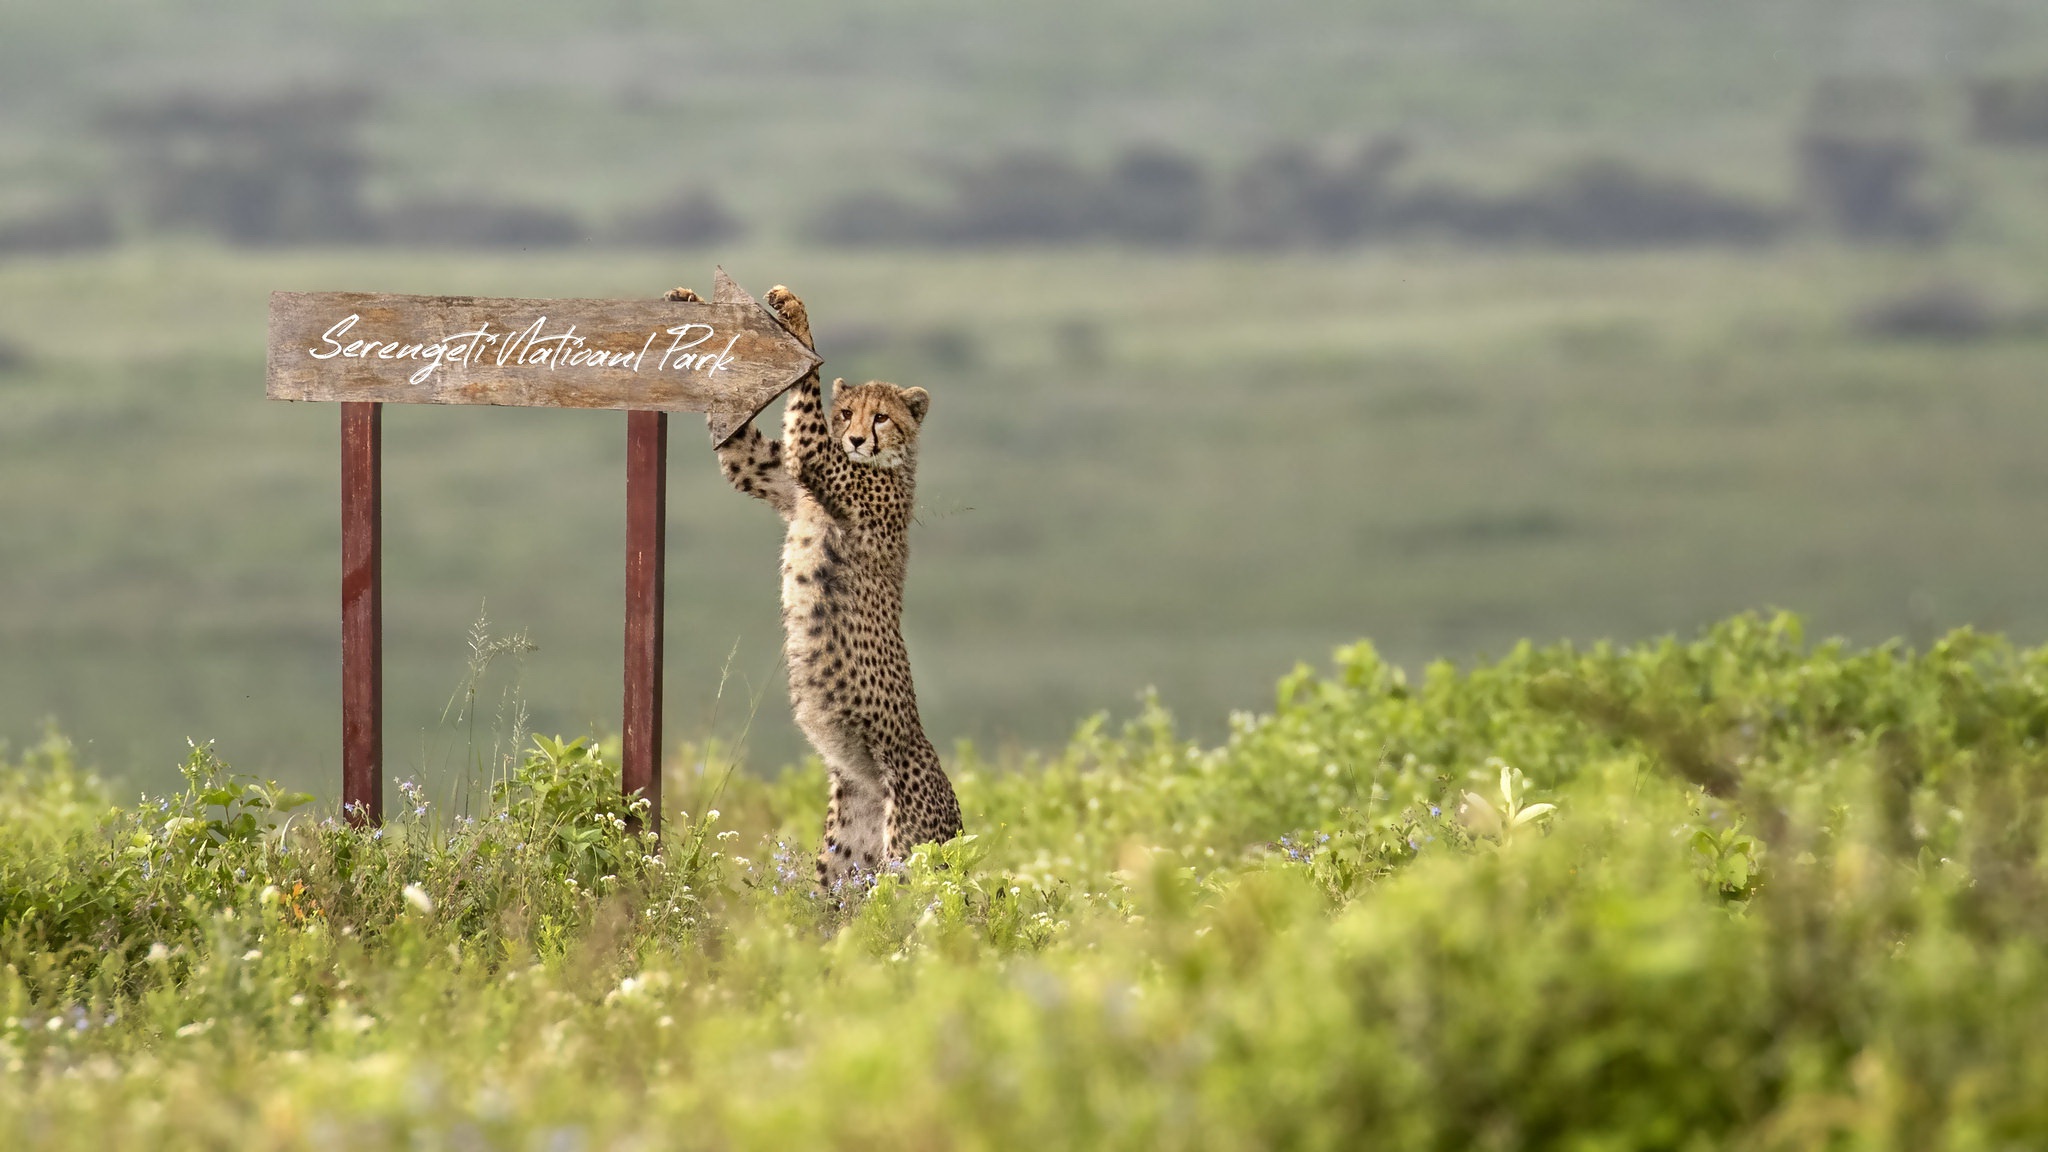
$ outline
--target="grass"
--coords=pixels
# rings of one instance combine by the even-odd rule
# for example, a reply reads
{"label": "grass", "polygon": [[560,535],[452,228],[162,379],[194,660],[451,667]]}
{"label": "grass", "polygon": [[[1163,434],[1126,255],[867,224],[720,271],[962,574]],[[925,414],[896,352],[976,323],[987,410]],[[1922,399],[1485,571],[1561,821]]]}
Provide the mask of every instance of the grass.
{"label": "grass", "polygon": [[17,1147],[1004,1147],[1261,1148],[1265,1147],[1992,1148],[2033,1146],[2048,1129],[2037,1037],[2048,1016],[2042,851],[2048,820],[2048,654],[1964,630],[1916,650],[1807,642],[1796,619],[1743,616],[1682,642],[1517,649],[1495,664],[1405,676],[1363,643],[1281,680],[1270,712],[1237,716],[1220,744],[1192,742],[1156,707],[1119,731],[1092,721],[1060,752],[1001,765],[968,755],[954,765],[973,836],[922,853],[866,887],[820,896],[808,881],[823,785],[813,769],[768,782],[725,772],[716,754],[677,763],[668,839],[660,847],[629,834],[602,749],[542,740],[464,812],[414,798],[382,836],[351,829],[194,751],[184,790],[116,810],[55,739],[0,772],[0,1131]]}
{"label": "grass", "polygon": [[[1122,252],[839,255],[765,247],[718,256],[755,291],[783,279],[808,296],[831,372],[925,384],[937,397],[925,451],[907,623],[926,718],[940,744],[1056,743],[1076,714],[1130,708],[1134,690],[1150,683],[1208,740],[1295,660],[1369,633],[1397,663],[1501,653],[1523,635],[1626,638],[1705,621],[1752,604],[1784,604],[1858,640],[1931,635],[1966,620],[2036,639],[2048,626],[2034,592],[2048,541],[2033,525],[2048,475],[2029,429],[2041,427],[2040,336],[2017,332],[1965,344],[1870,339],[1851,322],[1870,301],[1938,277],[1965,278],[2021,305],[2039,302],[2027,247],[1967,243],[1933,254],[1803,246],[1768,252],[1576,256],[1413,249],[1327,257],[1163,256]],[[21,745],[52,715],[102,765],[137,787],[174,781],[166,749],[211,737],[237,763],[324,794],[336,772],[336,413],[261,400],[263,301],[280,286],[628,297],[708,277],[708,253],[461,257],[364,252],[246,253],[162,245],[0,266],[1,336],[24,351],[26,365],[0,376],[0,583],[0,733]],[[463,735],[439,721],[478,610],[539,645],[518,673],[539,730],[603,730],[617,722],[621,433],[615,413],[408,409],[387,415],[387,658],[393,774],[439,779],[465,759]],[[735,708],[712,721],[717,683],[762,702],[747,754],[757,769],[790,762],[803,750],[781,703],[773,515],[723,488],[687,419],[672,449],[669,731],[733,741]]]}

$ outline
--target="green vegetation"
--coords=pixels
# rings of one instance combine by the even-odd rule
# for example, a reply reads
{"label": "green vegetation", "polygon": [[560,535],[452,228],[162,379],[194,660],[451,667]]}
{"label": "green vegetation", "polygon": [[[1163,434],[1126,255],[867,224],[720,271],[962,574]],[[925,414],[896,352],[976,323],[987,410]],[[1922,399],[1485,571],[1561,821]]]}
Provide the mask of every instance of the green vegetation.
{"label": "green vegetation", "polygon": [[407,789],[408,808],[381,836],[316,817],[195,749],[183,792],[114,811],[54,737],[0,773],[0,1138],[13,1147],[764,1147],[2013,1148],[2048,1137],[2039,1039],[2048,1017],[2048,655],[1965,630],[1916,651],[1804,643],[1796,620],[1743,616],[1686,643],[1530,648],[1464,674],[1440,663],[1410,682],[1363,643],[1282,679],[1270,714],[1238,716],[1218,747],[1187,742],[1155,707],[1118,733],[1091,721],[1061,753],[998,766],[965,752],[956,766],[973,833],[832,899],[811,891],[808,857],[821,799],[816,767],[767,783],[732,774],[714,752],[671,767],[682,804],[661,847],[630,833],[601,751],[547,740],[458,812]]}

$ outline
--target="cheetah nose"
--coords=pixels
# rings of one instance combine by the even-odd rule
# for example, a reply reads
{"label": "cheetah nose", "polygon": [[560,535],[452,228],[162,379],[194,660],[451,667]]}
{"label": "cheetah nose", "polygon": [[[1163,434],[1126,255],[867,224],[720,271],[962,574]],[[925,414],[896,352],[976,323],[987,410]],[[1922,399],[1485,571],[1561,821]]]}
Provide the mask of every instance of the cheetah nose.
{"label": "cheetah nose", "polygon": [[848,437],[849,444],[855,448],[859,448],[866,441],[864,436],[855,435]]}

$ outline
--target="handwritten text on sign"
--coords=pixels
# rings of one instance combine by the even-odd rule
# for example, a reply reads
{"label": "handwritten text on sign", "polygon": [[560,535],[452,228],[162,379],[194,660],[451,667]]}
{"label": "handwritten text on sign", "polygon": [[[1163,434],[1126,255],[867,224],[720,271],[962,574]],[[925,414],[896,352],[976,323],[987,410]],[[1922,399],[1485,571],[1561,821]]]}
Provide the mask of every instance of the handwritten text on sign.
{"label": "handwritten text on sign", "polygon": [[406,379],[413,384],[422,383],[443,364],[463,365],[487,355],[496,367],[518,366],[623,368],[635,373],[641,372],[659,337],[670,337],[650,370],[702,371],[712,375],[734,365],[732,351],[740,336],[735,332],[718,349],[692,352],[718,337],[713,324],[688,323],[649,333],[639,348],[620,351],[593,345],[570,324],[563,331],[548,333],[548,317],[541,315],[521,331],[492,331],[488,323],[478,329],[426,341],[348,339],[362,316],[351,313],[320,336],[320,346],[306,352],[313,360],[352,359],[414,360],[423,364]]}
{"label": "handwritten text on sign", "polygon": [[274,399],[508,405],[708,412],[715,441],[723,439],[820,362],[756,300],[734,288],[728,301],[715,303],[650,300],[544,300],[347,293],[274,293],[271,299],[267,395]]}

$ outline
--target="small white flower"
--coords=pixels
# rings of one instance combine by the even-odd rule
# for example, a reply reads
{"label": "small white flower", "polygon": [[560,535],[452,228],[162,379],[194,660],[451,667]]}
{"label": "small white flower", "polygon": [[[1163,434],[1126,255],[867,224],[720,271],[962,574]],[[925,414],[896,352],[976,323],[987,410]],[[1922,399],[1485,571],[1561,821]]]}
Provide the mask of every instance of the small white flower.
{"label": "small white flower", "polygon": [[257,960],[262,957],[262,952],[258,949],[252,948],[244,953],[241,958],[245,962],[249,962]]}
{"label": "small white flower", "polygon": [[162,963],[168,960],[171,954],[170,950],[162,941],[152,943],[145,958],[148,963]]}
{"label": "small white flower", "polygon": [[435,906],[432,898],[423,888],[416,884],[407,884],[402,891],[402,895],[407,904],[423,914],[432,914]]}

